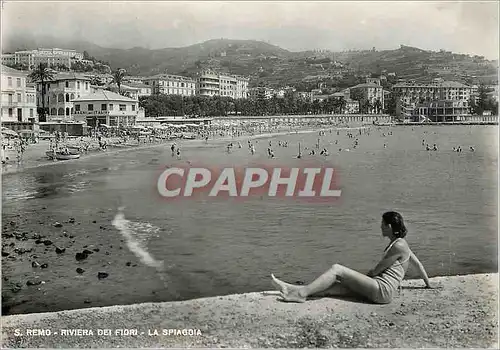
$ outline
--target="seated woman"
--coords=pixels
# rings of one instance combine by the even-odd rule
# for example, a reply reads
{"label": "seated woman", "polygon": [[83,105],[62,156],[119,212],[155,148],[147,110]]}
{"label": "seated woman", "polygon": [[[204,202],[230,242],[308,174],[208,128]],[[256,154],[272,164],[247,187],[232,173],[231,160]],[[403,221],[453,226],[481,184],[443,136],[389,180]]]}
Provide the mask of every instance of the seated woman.
{"label": "seated woman", "polygon": [[414,265],[419,271],[427,288],[431,288],[427,274],[422,264],[411,250],[404,238],[407,232],[402,216],[398,213],[391,211],[383,214],[381,225],[382,236],[388,238],[391,242],[385,250],[382,260],[371,270],[366,275],[336,263],[327,271],[313,282],[307,285],[294,285],[283,282],[272,275],[273,283],[281,292],[280,294],[284,301],[297,302],[305,302],[308,297],[312,296],[335,295],[339,296],[358,295],[378,304],[386,304],[391,302],[394,295],[405,275],[410,263]]}

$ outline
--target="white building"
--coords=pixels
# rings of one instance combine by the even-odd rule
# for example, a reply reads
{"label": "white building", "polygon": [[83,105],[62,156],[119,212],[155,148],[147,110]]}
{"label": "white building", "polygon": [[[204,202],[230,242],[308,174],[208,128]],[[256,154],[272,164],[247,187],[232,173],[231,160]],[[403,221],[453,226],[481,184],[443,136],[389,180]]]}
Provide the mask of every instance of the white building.
{"label": "white building", "polygon": [[38,122],[36,99],[36,92],[35,85],[28,82],[27,73],[10,68],[2,65],[1,68],[1,123],[34,123]]}
{"label": "white building", "polygon": [[159,74],[154,76],[149,77],[145,77],[143,80],[144,84],[151,86],[153,94],[161,94],[174,95],[191,96],[195,95],[196,91],[196,83],[194,79],[187,77],[176,75],[163,74]]}
{"label": "white building", "polygon": [[39,48],[40,49],[17,51],[11,54],[2,54],[2,64],[25,64],[29,69],[42,63],[46,63],[50,66],[54,65],[63,64],[71,69],[71,65],[74,61],[83,60],[83,54],[72,50],[56,48],[49,49]]}
{"label": "white building", "polygon": [[[67,121],[74,120],[73,117],[74,108],[72,100],[92,93],[90,83],[90,79],[81,74],[71,73],[60,73],[55,75],[53,80],[45,83],[46,92],[45,95],[45,107],[48,108],[47,121]],[[42,96],[41,92],[42,87],[40,82],[37,83],[37,103],[38,107],[42,107]]]}
{"label": "white building", "polygon": [[197,88],[197,94],[207,96],[219,96],[230,97],[236,99],[248,97],[248,87],[249,79],[247,78],[235,75],[223,74],[209,70],[205,70],[200,73],[197,80],[198,85]]}
{"label": "white building", "polygon": [[275,95],[275,91],[271,88],[265,87],[259,86],[261,87],[256,87],[248,89],[248,97],[253,100],[266,100],[270,99]]}
{"label": "white building", "polygon": [[80,122],[85,122],[89,126],[94,127],[97,125],[105,124],[109,126],[125,126],[134,125],[136,120],[140,114],[139,108],[137,100],[126,97],[110,91],[103,90],[77,98],[73,99],[74,109],[75,121]]}

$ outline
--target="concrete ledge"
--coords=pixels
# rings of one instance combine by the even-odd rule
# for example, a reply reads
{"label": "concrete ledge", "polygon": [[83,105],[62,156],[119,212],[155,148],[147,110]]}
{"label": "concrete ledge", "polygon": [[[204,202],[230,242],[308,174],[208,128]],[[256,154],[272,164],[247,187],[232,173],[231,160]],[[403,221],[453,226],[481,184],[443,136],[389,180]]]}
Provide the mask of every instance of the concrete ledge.
{"label": "concrete ledge", "polygon": [[[311,300],[303,304],[294,304],[279,302],[276,296],[268,293],[252,293],[200,299],[178,302],[152,303],[86,309],[49,313],[6,316],[2,318],[2,347],[51,348],[104,348],[127,347],[137,348],[152,347],[310,347],[330,347],[351,348],[374,347],[432,348],[441,347],[481,348],[498,346],[498,273],[461,276],[431,278],[437,289],[423,289],[423,282],[419,280],[404,281],[402,293],[389,305],[375,305],[338,298],[326,298]],[[201,335],[162,335],[162,329],[192,329],[201,331]],[[93,331],[93,335],[79,336],[61,335],[62,329],[84,329]],[[28,329],[50,329],[53,335],[39,336],[26,336]],[[115,335],[116,329],[137,329],[138,336]],[[112,335],[97,335],[97,329],[111,329]],[[14,336],[17,328],[24,336]],[[159,335],[148,335],[156,329]]]}

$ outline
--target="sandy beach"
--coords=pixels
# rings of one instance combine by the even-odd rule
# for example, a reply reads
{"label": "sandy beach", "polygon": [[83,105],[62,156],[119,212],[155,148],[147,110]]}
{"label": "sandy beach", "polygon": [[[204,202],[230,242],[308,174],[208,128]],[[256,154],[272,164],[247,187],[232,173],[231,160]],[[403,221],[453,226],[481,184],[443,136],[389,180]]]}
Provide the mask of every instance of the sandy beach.
{"label": "sandy beach", "polygon": [[[151,303],[36,314],[16,315],[3,317],[2,347],[17,348],[88,348],[92,347],[109,348],[123,347],[138,348],[185,347],[247,348],[251,347],[278,348],[327,348],[331,347],[348,348],[489,348],[498,347],[498,273],[461,276],[437,277],[430,279],[436,289],[424,289],[423,280],[404,281],[402,292],[388,305],[375,305],[353,300],[326,297],[299,304],[279,302],[272,292],[231,295],[178,302]],[[26,336],[27,329],[47,329],[53,333],[49,336]],[[178,330],[191,329],[192,335],[162,335],[162,329]],[[61,331],[71,329],[86,331],[87,335],[61,335]],[[116,335],[115,331],[122,329],[137,330],[137,335]],[[98,329],[110,329],[111,335],[97,335]],[[16,328],[21,336],[14,336]]]}
{"label": "sandy beach", "polygon": [[[117,138],[111,138],[108,142],[108,150],[99,150],[96,145],[89,152],[82,154],[80,159],[92,157],[110,156],[116,153],[160,147],[168,147],[175,142],[178,147],[188,147],[191,145],[198,145],[206,141],[200,138],[190,140],[186,139],[164,140],[158,141],[151,143],[143,142],[138,144],[134,141],[124,144],[118,144]],[[14,159],[11,159],[8,164],[2,166],[2,174],[12,174],[32,168],[50,166],[59,162],[47,159],[45,152],[49,149],[49,140],[42,140],[35,144],[30,144],[23,156],[22,162],[18,164]],[[209,143],[218,142],[227,142],[265,138],[295,134],[313,133],[323,129],[347,130],[352,129],[358,129],[358,127],[348,128],[350,127],[339,127],[341,128],[331,127],[327,128],[318,126],[305,128],[301,130],[279,130],[255,134],[246,134],[239,136],[217,136],[209,140]],[[64,161],[65,163],[70,162],[78,162],[78,159]],[[93,140],[95,144],[98,140]]]}

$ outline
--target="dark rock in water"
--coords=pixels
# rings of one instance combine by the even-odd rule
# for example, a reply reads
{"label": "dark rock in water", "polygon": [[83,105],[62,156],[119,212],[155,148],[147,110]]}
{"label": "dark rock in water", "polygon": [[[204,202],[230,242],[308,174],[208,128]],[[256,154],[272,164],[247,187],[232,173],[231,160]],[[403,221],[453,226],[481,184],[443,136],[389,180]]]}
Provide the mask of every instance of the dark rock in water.
{"label": "dark rock in water", "polygon": [[74,238],[74,236],[73,235],[69,235],[69,238]]}
{"label": "dark rock in water", "polygon": [[58,227],[59,228],[63,226],[60,222],[56,222],[52,225],[55,227]]}
{"label": "dark rock in water", "polygon": [[35,268],[40,267],[40,264],[38,262],[34,261],[32,263],[32,267]]}
{"label": "dark rock in water", "polygon": [[28,249],[20,248],[15,248],[14,251],[15,252],[19,255],[21,255],[25,253],[33,251],[32,250],[32,248]]}
{"label": "dark rock in water", "polygon": [[16,224],[16,222],[12,221],[10,223],[11,226],[15,226]]}
{"label": "dark rock in water", "polygon": [[83,248],[87,248],[88,246],[89,245],[84,245]]}
{"label": "dark rock in water", "polygon": [[8,245],[11,247],[15,246],[15,243],[13,242]]}
{"label": "dark rock in water", "polygon": [[101,231],[102,230],[106,230],[107,229],[103,226],[100,226]]}
{"label": "dark rock in water", "polygon": [[119,247],[120,250],[124,249],[122,248],[124,247]]}
{"label": "dark rock in water", "polygon": [[136,267],[137,265],[138,264],[133,264],[132,267]]}
{"label": "dark rock in water", "polygon": [[4,233],[2,236],[5,238],[11,238],[15,236],[11,233]]}
{"label": "dark rock in water", "polygon": [[35,234],[32,235],[32,239],[38,240],[42,238],[40,234],[35,233]]}
{"label": "dark rock in water", "polygon": [[79,261],[85,260],[88,256],[89,255],[82,252],[78,252],[75,254],[75,258],[78,262]]}
{"label": "dark rock in water", "polygon": [[44,206],[43,208],[42,206],[42,209],[46,209],[48,208]]}
{"label": "dark rock in water", "polygon": [[53,244],[54,243],[50,240],[45,240],[43,241],[44,245],[48,246]]}
{"label": "dark rock in water", "polygon": [[89,250],[86,249],[81,252],[87,255],[93,254],[93,252]]}
{"label": "dark rock in water", "polygon": [[22,285],[18,283],[16,283],[11,287],[11,291],[14,293],[15,293],[19,292],[22,288]]}
{"label": "dark rock in water", "polygon": [[2,257],[6,257],[10,255],[11,254],[2,250]]}
{"label": "dark rock in water", "polygon": [[92,223],[96,223],[96,220],[93,220]]}
{"label": "dark rock in water", "polygon": [[64,248],[55,247],[57,248],[55,250],[57,254],[60,254],[64,253],[66,249]]}
{"label": "dark rock in water", "polygon": [[75,223],[75,218],[70,218],[68,222],[71,223]]}
{"label": "dark rock in water", "polygon": [[35,281],[31,280],[28,280],[26,283],[26,285],[31,286],[39,285],[43,282],[40,280]]}
{"label": "dark rock in water", "polygon": [[127,266],[131,266],[131,262],[127,262],[126,265]]}
{"label": "dark rock in water", "polygon": [[81,268],[77,268],[76,271],[77,273],[81,274],[85,272],[85,270]]}
{"label": "dark rock in water", "polygon": [[108,277],[109,275],[108,273],[104,272],[98,272],[98,276],[97,274],[98,279],[103,279]]}
{"label": "dark rock in water", "polygon": [[94,248],[93,250],[94,252],[98,252],[101,250],[98,248]]}
{"label": "dark rock in water", "polygon": [[48,268],[48,264],[46,263],[43,264],[39,267],[44,268]]}
{"label": "dark rock in water", "polygon": [[109,252],[105,252],[105,255],[110,255],[110,253]]}
{"label": "dark rock in water", "polygon": [[35,240],[35,244],[40,244],[44,242],[44,241],[40,239],[36,239],[38,240]]}

